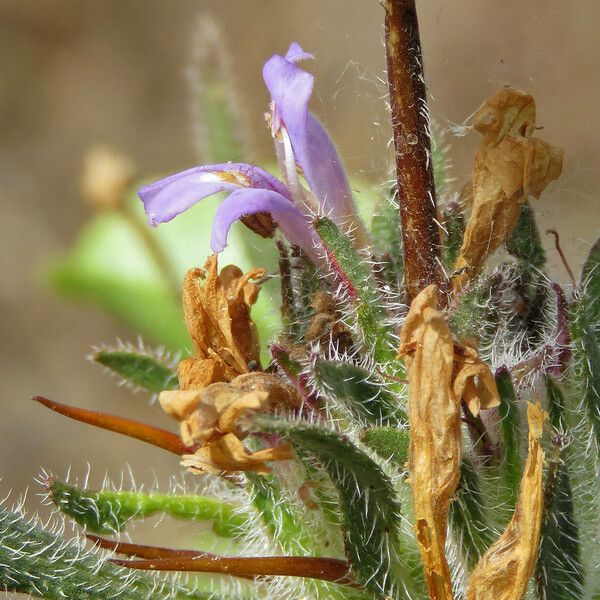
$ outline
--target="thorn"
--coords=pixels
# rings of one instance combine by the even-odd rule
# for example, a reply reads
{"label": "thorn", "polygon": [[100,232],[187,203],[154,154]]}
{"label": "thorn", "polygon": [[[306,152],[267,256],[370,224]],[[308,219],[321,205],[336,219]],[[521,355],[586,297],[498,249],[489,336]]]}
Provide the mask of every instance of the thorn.
{"label": "thorn", "polygon": [[31,399],[40,403],[52,410],[70,418],[104,429],[125,435],[148,443],[178,455],[193,453],[196,449],[185,446],[177,434],[143,423],[118,416],[71,406],[52,401],[40,396],[36,396]]}

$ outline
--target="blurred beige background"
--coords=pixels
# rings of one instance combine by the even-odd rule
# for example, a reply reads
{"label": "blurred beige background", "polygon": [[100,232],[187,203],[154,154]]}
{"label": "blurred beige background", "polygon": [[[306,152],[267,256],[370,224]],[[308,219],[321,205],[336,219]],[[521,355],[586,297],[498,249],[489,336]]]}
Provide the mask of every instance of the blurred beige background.
{"label": "blurred beige background", "polygon": [[[190,98],[185,81],[195,20],[200,13],[209,13],[222,23],[253,140],[250,162],[269,156],[271,145],[261,117],[268,101],[259,72],[264,60],[296,39],[318,59],[308,67],[318,75],[313,107],[329,128],[351,173],[382,182],[388,175],[390,133],[385,105],[382,7],[375,0],[0,0],[0,158],[1,248],[0,443],[0,496],[12,488],[22,493],[42,466],[61,475],[70,464],[79,475],[92,463],[92,481],[98,481],[106,471],[116,478],[127,461],[140,480],[165,480],[179,469],[176,459],[138,443],[67,421],[32,404],[29,397],[40,393],[60,401],[168,423],[140,394],[134,398],[83,358],[93,344],[134,335],[94,310],[58,299],[40,285],[40,270],[47,258],[67,248],[88,215],[78,196],[78,178],[83,153],[94,143],[107,143],[131,155],[144,173],[169,172],[193,165],[196,161],[190,123]],[[557,227],[572,265],[577,267],[600,230],[600,207],[598,199],[600,113],[599,109],[600,12],[597,0],[554,1],[420,0],[419,6],[431,110],[442,129],[461,122],[492,92],[507,82],[534,94],[544,138],[565,148],[565,171],[560,181],[536,203],[542,229]],[[477,139],[475,134],[452,140],[457,184],[466,180]],[[565,275],[550,251],[555,277],[564,282]],[[26,503],[29,509],[38,506],[35,484]]]}

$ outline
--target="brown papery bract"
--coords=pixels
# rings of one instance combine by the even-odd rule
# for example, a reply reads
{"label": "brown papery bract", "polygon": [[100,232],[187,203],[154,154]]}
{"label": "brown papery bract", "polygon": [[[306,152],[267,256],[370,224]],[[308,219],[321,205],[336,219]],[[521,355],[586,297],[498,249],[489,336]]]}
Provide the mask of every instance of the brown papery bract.
{"label": "brown papery bract", "polygon": [[242,442],[246,435],[243,426],[243,418],[251,412],[272,413],[279,412],[286,413],[298,407],[301,401],[295,390],[272,375],[257,372],[239,376],[230,383],[220,382],[214,383],[201,390],[185,390],[163,391],[158,398],[164,411],[181,422],[181,437],[188,446],[198,447],[194,455],[184,455],[182,464],[194,472],[214,473],[244,471],[253,471],[263,474],[271,471],[264,461],[289,460],[294,456],[288,445],[251,452],[245,448]]}
{"label": "brown papery bract", "polygon": [[529,429],[528,455],[521,483],[519,497],[513,518],[500,538],[493,544],[479,561],[472,573],[467,594],[467,600],[521,600],[525,595],[538,552],[543,505],[542,473],[544,461],[544,453],[541,447],[540,440],[546,415],[539,404],[529,403],[527,413]]}
{"label": "brown papery bract", "polygon": [[204,269],[191,269],[186,274],[183,287],[183,305],[186,324],[195,348],[196,356],[182,361],[179,366],[180,389],[201,389],[214,382],[229,381],[241,374],[249,372],[251,364],[258,365],[260,350],[256,328],[250,317],[250,308],[256,302],[260,287],[251,281],[264,276],[264,269],[253,269],[245,274],[235,265],[227,265],[218,274],[217,255],[212,255],[206,262]]}
{"label": "brown papery bract", "polygon": [[474,160],[472,190],[473,199],[471,213],[466,229],[459,257],[456,262],[454,269],[457,274],[453,279],[453,289],[459,290],[481,270],[487,257],[504,242],[516,226],[523,205],[531,195],[537,199],[549,183],[559,177],[562,171],[563,151],[535,137],[530,137],[535,128],[536,108],[532,96],[510,87],[506,87],[489,98],[474,115],[474,128],[485,136]]}
{"label": "brown papery bract", "polygon": [[461,454],[461,425],[460,410],[461,398],[465,400],[475,413],[481,407],[492,407],[499,403],[498,393],[489,369],[479,359],[475,350],[454,344],[446,319],[438,309],[438,290],[433,284],[420,292],[412,303],[401,333],[399,356],[403,356],[408,368],[410,440],[409,469],[415,515],[415,529],[431,600],[450,600],[452,596],[452,585],[445,552],[448,507],[459,482]]}

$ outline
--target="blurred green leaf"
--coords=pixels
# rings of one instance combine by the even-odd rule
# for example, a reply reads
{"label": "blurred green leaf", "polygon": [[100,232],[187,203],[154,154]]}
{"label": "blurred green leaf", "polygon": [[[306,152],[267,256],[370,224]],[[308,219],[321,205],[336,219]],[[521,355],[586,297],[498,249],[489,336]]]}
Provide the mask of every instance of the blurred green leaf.
{"label": "blurred green leaf", "polygon": [[[147,339],[164,345],[170,350],[180,350],[192,347],[184,323],[178,292],[169,288],[136,231],[124,216],[118,213],[105,213],[94,216],[82,230],[67,255],[54,261],[49,268],[50,284],[62,294],[73,299],[96,305],[117,318]],[[210,251],[210,238],[212,219],[222,197],[214,197],[201,202],[181,217],[150,231],[182,280],[186,270],[195,266],[202,266]],[[220,266],[234,263],[244,270],[256,266],[266,267],[270,272],[277,272],[277,259],[273,241],[260,238],[238,223],[232,227],[229,246],[220,256]],[[280,316],[272,307],[280,304],[277,280],[265,283],[252,314],[264,343],[280,328]],[[137,219],[144,220],[141,202],[134,197],[130,200]]]}

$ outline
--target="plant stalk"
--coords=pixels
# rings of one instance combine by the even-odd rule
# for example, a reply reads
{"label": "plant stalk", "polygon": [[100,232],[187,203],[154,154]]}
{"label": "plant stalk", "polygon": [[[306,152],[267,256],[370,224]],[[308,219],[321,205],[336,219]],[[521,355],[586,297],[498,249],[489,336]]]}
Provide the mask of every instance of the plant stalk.
{"label": "plant stalk", "polygon": [[426,90],[423,72],[421,47],[415,0],[385,0],[385,32],[388,80],[396,163],[398,194],[400,209],[400,226],[403,245],[405,282],[409,304],[420,290],[431,284],[437,284],[440,291],[440,304],[447,305],[446,281],[442,267],[440,234],[437,222],[436,195],[432,160]]}

